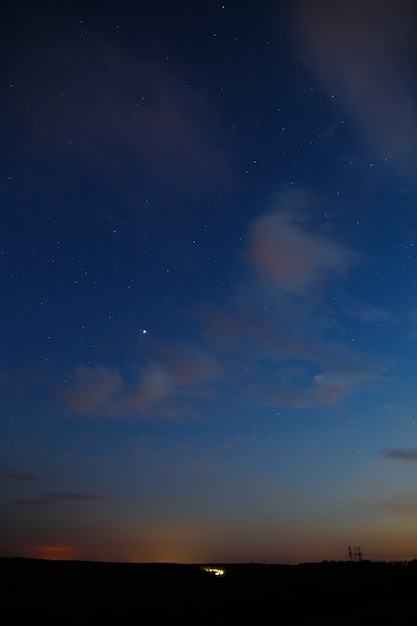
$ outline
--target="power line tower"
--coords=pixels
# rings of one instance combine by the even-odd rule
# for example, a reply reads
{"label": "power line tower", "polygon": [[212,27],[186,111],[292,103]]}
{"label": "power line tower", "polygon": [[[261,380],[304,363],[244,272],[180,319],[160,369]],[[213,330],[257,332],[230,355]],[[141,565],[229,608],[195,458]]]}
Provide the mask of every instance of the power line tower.
{"label": "power line tower", "polygon": [[349,556],[349,560],[352,562],[361,562],[363,559],[361,548],[354,545],[352,551],[352,548],[349,544],[348,548]]}

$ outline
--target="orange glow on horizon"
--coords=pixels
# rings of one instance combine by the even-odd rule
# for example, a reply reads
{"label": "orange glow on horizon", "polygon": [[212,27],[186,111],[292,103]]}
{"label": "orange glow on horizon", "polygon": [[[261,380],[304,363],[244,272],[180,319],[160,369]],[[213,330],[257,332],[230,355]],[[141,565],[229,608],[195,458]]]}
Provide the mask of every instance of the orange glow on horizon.
{"label": "orange glow on horizon", "polygon": [[71,546],[30,546],[24,551],[29,552],[29,556],[32,558],[44,559],[53,560],[68,560],[76,558],[76,554],[78,553],[79,549]]}

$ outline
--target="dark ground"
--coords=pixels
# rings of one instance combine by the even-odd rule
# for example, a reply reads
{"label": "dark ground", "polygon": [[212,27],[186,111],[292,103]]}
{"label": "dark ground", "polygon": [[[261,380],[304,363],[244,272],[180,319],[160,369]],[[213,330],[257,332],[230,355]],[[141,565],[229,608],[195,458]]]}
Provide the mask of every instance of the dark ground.
{"label": "dark ground", "polygon": [[23,618],[42,624],[136,624],[152,622],[158,624],[239,624],[319,625],[417,624],[417,560],[407,566],[397,563],[345,562],[296,565],[226,565],[226,576],[219,577],[206,573],[197,565],[95,563],[89,562],[17,559],[0,559],[0,593],[3,615],[8,616],[6,622],[24,623]]}

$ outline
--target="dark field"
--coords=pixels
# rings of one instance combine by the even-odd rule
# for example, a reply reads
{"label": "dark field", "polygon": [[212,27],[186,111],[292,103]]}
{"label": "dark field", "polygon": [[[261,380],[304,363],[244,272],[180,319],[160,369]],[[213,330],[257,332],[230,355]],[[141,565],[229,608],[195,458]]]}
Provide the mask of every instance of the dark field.
{"label": "dark field", "polygon": [[294,566],[278,565],[226,565],[226,575],[220,577],[206,573],[197,565],[145,564],[123,564],[15,559],[0,559],[0,584],[3,615],[9,616],[5,623],[20,622],[20,618],[31,618],[38,623],[111,624],[149,623],[164,624],[278,624],[283,626],[293,624],[313,625],[417,624],[417,564],[414,560],[410,565],[363,562],[307,564]]}

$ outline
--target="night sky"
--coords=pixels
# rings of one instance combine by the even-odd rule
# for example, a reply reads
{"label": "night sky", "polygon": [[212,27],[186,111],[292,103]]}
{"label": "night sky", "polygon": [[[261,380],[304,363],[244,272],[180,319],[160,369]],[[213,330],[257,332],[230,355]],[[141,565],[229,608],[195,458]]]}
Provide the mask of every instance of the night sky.
{"label": "night sky", "polygon": [[1,29],[0,419],[0,556],[153,562],[296,562],[348,559],[348,544],[361,547],[364,558],[383,560],[417,559],[417,79],[417,9],[414,0],[308,0],[247,2],[206,0],[118,2],[16,3],[3,10]]}

